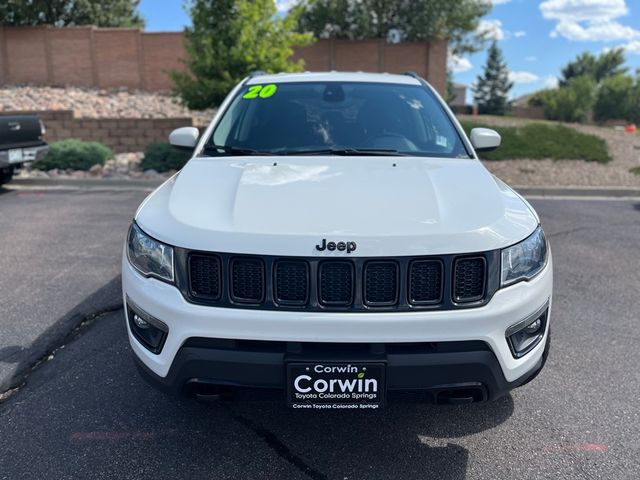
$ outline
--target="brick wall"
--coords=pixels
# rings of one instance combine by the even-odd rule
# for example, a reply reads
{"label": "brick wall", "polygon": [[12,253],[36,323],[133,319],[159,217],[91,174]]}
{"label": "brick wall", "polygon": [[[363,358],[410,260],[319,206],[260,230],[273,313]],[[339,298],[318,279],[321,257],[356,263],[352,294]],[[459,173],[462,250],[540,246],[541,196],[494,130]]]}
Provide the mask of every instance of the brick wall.
{"label": "brick wall", "polygon": [[181,32],[145,33],[137,29],[115,28],[75,27],[56,28],[50,27],[0,27],[0,84],[26,84],[60,86],[93,86],[102,88],[123,87],[147,90],[169,90],[172,86],[170,71],[184,69],[182,61],[184,57],[183,36]]}
{"label": "brick wall", "polygon": [[144,150],[150,143],[167,142],[169,133],[175,128],[193,125],[193,120],[188,118],[151,119],[143,118],[79,118],[70,110],[35,111],[9,112],[13,115],[26,114],[37,114],[47,128],[45,137],[48,142],[71,138],[81,139],[87,141],[97,141],[106,145],[118,153]]}
{"label": "brick wall", "polygon": [[[148,90],[169,90],[172,85],[170,71],[184,69],[184,38],[182,32],[146,33],[136,29],[81,27],[0,27],[0,84],[25,84],[63,86],[127,87]],[[320,40],[309,47],[296,49],[294,58],[305,60],[306,69],[317,71],[338,70],[400,73],[406,71],[414,71],[424,77],[441,93],[445,91],[446,75],[447,41],[389,44],[383,40],[350,41],[346,40]]]}

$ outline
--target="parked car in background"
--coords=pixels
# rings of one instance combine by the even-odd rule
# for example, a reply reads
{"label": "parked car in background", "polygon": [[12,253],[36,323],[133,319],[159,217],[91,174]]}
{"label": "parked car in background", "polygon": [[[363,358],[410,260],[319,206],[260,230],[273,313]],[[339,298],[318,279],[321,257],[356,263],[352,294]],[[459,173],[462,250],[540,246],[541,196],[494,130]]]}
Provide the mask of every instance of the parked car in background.
{"label": "parked car in background", "polygon": [[36,115],[15,115],[13,116],[0,116],[0,185],[8,182],[12,179],[15,169],[28,162],[33,162],[42,159],[47,153],[49,148],[44,139],[45,129],[43,124]]}

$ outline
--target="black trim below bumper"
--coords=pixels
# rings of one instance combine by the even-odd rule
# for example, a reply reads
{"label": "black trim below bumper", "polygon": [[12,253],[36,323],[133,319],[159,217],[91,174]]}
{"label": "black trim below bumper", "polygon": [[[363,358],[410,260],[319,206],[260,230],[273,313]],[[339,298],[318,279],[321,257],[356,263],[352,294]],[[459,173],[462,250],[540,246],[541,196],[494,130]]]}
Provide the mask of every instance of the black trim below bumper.
{"label": "black trim below bumper", "polygon": [[167,393],[175,395],[195,394],[194,386],[219,386],[276,391],[284,399],[284,392],[287,362],[341,361],[356,362],[382,362],[386,364],[387,389],[390,395],[399,392],[425,393],[435,401],[440,401],[444,398],[456,399],[456,391],[466,392],[462,397],[477,401],[494,400],[534,378],[543,367],[547,357],[550,341],[546,344],[544,355],[533,369],[514,382],[507,382],[495,355],[484,342],[451,342],[408,344],[322,344],[279,342],[262,342],[207,339],[189,339],[178,352],[166,378],[156,375],[134,355],[140,374],[153,386]]}

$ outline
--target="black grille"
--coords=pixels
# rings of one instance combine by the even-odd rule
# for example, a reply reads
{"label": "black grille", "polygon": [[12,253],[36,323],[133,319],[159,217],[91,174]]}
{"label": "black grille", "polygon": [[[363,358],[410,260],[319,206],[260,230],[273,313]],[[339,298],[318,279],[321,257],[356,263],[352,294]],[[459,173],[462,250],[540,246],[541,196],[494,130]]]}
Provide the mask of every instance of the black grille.
{"label": "black grille", "polygon": [[410,263],[409,284],[409,302],[414,305],[438,304],[442,300],[443,272],[443,265],[441,261],[437,260],[417,260]]}
{"label": "black grille", "polygon": [[318,312],[336,310],[355,312],[376,312],[465,309],[485,305],[500,286],[500,250],[463,255],[376,257],[356,257],[343,254],[336,258],[317,256],[304,257],[257,255],[242,255],[230,253],[193,251],[175,247],[174,252],[176,271],[175,282],[187,301],[196,304],[230,308]]}
{"label": "black grille", "polygon": [[245,303],[260,303],[264,297],[264,289],[265,285],[264,264],[260,259],[250,258],[235,258],[231,260],[231,296],[234,301]]}
{"label": "black grille", "polygon": [[200,298],[214,300],[219,299],[221,295],[221,262],[219,256],[192,254],[189,258],[189,271],[190,287],[192,295]]}
{"label": "black grille", "polygon": [[398,266],[395,262],[387,261],[374,261],[366,264],[365,269],[364,292],[364,303],[370,306],[388,306],[395,305],[398,300]]}
{"label": "black grille", "polygon": [[275,265],[275,300],[279,303],[285,305],[305,305],[308,300],[309,285],[308,287],[309,275],[308,265],[304,260],[294,261],[282,260],[284,261],[277,261]]}
{"label": "black grille", "polygon": [[454,300],[457,302],[470,302],[477,301],[483,298],[485,289],[486,263],[484,257],[472,257],[468,258],[463,258],[455,260],[454,287]]}
{"label": "black grille", "polygon": [[319,297],[321,303],[325,305],[336,306],[348,306],[353,302],[354,280],[354,273],[352,263],[344,261],[337,261],[333,262],[324,262],[320,264],[320,270]]}

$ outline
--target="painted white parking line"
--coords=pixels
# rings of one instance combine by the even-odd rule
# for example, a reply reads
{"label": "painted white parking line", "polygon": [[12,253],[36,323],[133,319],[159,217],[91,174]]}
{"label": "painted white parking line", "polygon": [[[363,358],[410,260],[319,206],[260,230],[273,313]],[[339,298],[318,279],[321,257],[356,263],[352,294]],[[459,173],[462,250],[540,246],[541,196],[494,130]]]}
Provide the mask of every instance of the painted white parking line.
{"label": "painted white parking line", "polygon": [[537,195],[523,195],[528,200],[559,200],[582,201],[640,201],[640,196],[636,197],[632,196],[628,197],[617,197],[595,196],[574,196],[576,195],[565,196],[553,195],[555,196]]}

